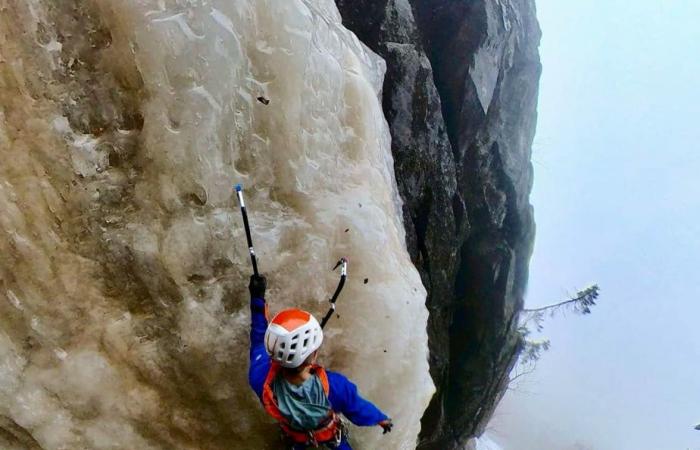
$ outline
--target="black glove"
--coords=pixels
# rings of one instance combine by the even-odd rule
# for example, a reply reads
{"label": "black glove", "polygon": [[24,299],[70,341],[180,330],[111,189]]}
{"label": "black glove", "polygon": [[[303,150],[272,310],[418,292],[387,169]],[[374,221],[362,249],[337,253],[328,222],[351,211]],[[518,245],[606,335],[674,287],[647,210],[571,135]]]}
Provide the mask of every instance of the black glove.
{"label": "black glove", "polygon": [[266,287],[266,278],[261,275],[253,275],[250,277],[249,290],[251,297],[260,298],[264,299],[265,295]]}
{"label": "black glove", "polygon": [[378,424],[383,428],[383,434],[385,434],[391,432],[393,427],[393,423],[391,419],[387,419],[382,421]]}

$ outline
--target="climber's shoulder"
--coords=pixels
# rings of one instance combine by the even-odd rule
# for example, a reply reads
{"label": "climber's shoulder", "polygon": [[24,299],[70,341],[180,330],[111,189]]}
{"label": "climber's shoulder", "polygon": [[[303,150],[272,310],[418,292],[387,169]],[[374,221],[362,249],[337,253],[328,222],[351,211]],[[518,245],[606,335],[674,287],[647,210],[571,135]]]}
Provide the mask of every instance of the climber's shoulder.
{"label": "climber's shoulder", "polygon": [[325,372],[326,370],[326,375],[328,376],[328,380],[330,383],[331,379],[338,380],[347,380],[348,378],[344,375],[342,373],[327,369],[324,367]]}
{"label": "climber's shoulder", "polygon": [[349,382],[349,379],[344,375],[338,372],[333,371],[326,369],[325,370],[326,374],[330,383],[338,382],[339,383],[345,383]]}
{"label": "climber's shoulder", "polygon": [[338,372],[326,370],[327,378],[328,378],[330,395],[346,396],[353,393],[357,389],[354,383],[344,375]]}

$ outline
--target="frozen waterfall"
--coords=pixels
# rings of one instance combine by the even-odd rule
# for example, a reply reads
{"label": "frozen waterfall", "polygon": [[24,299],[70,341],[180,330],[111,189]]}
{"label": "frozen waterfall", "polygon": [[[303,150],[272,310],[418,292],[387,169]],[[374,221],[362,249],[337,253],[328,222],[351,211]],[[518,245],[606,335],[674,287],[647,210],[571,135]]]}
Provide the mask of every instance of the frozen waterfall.
{"label": "frozen waterfall", "polygon": [[428,373],[425,291],[405,249],[400,202],[395,185],[389,138],[379,99],[385,64],[344,28],[333,0],[28,0],[0,2],[0,414],[0,447],[11,449],[279,449],[278,430],[247,385],[248,311],[247,279],[251,269],[232,184],[243,182],[261,269],[269,277],[268,301],[272,311],[297,304],[322,316],[338,276],[329,270],[340,255],[350,258],[350,277],[339,301],[339,315],[329,325],[320,362],[353,378],[364,394],[395,419],[395,431],[383,437],[380,429],[352,429],[352,442],[360,449],[414,449],[422,414],[434,389]]}

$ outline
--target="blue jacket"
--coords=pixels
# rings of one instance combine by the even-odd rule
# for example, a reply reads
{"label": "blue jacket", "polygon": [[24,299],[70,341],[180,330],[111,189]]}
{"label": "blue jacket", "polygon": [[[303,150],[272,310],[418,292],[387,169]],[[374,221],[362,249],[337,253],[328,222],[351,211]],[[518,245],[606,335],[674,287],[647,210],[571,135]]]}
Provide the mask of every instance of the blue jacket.
{"label": "blue jacket", "polygon": [[[333,410],[344,415],[354,424],[360,426],[372,426],[389,418],[374,405],[360,396],[356,386],[342,374],[326,370],[329,386],[329,401]],[[259,398],[262,399],[263,386],[271,365],[270,359],[265,349],[264,342],[264,337],[268,324],[265,314],[265,300],[261,298],[251,298],[250,362],[249,375],[249,382],[252,388]]]}

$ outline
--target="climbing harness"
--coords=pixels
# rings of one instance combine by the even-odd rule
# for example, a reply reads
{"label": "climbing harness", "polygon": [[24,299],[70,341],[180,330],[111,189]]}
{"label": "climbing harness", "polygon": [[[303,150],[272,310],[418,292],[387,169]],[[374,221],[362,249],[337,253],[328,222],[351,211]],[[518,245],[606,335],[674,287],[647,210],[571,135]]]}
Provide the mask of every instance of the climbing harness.
{"label": "climbing harness", "polygon": [[[283,432],[290,441],[296,444],[301,444],[317,447],[321,444],[334,444],[342,439],[341,420],[338,414],[331,410],[326,420],[316,430],[303,431],[297,430],[291,427],[289,422],[280,411],[271,386],[273,381],[277,376],[282,366],[274,361],[271,365],[264,383],[262,397],[263,405],[267,413],[278,421],[279,425]],[[323,367],[313,364],[311,369],[314,374],[318,376],[321,381],[325,395],[328,396],[330,391],[330,387],[326,371]]]}
{"label": "climbing harness", "polygon": [[313,436],[313,432],[307,432],[309,435],[309,439],[305,442],[295,442],[280,426],[280,440],[284,443],[286,448],[291,450],[295,450],[300,443],[306,446],[311,446],[311,448],[337,449],[341,444],[343,440],[349,440],[349,428],[345,419],[341,416],[336,414],[335,416],[338,420],[334,436],[331,440],[323,442],[318,442]]}

